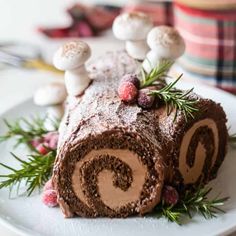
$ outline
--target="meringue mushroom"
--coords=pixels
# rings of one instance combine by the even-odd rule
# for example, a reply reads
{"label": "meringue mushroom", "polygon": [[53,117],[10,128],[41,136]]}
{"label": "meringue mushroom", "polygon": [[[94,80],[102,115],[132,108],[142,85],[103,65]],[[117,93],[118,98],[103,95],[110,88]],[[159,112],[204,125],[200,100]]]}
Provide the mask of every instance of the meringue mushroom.
{"label": "meringue mushroom", "polygon": [[146,58],[143,63],[143,67],[146,72],[149,73],[150,71],[164,60],[173,61],[180,57],[184,52],[185,50],[185,44],[183,39],[177,30],[172,27],[166,26],[158,26],[154,28],[148,33],[147,39],[147,43],[151,50],[147,53]]}
{"label": "meringue mushroom", "polygon": [[65,85],[62,83],[57,82],[53,82],[42,87],[37,90],[34,96],[34,103],[39,106],[42,106],[47,108],[47,118],[45,121],[45,127],[49,129],[49,130],[53,129],[53,124],[55,120],[60,120],[62,117],[64,113],[64,108],[63,104],[67,96]]}
{"label": "meringue mushroom", "polygon": [[73,96],[77,96],[83,93],[85,89],[89,86],[91,80],[90,79],[87,71],[85,67],[85,62],[90,58],[91,54],[91,50],[87,43],[79,40],[75,40],[67,43],[60,47],[55,54],[53,59],[53,63],[56,68],[60,70],[65,70],[65,83],[68,94]]}
{"label": "meringue mushroom", "polygon": [[146,36],[153,26],[153,24],[151,20],[146,14],[139,12],[132,12],[130,13],[124,13],[120,15],[114,20],[113,27],[113,32],[116,38],[126,41],[126,50],[129,55],[135,59],[140,60],[144,60],[147,53],[149,49],[147,44],[146,41]]}

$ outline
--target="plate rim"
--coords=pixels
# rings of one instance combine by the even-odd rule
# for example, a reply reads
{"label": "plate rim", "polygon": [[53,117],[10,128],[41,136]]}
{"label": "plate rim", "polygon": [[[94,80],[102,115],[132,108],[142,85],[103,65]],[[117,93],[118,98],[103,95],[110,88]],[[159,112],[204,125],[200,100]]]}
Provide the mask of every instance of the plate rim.
{"label": "plate rim", "polygon": [[[34,235],[36,236],[40,235],[39,233],[23,226],[21,226],[10,221],[1,213],[0,216],[0,224],[4,227],[17,234],[23,236],[30,236]],[[216,91],[219,93],[223,94],[224,96],[228,96],[228,98],[233,99],[236,101],[236,96],[233,95],[225,91],[218,88],[209,86],[204,84],[196,84],[198,85],[194,85],[195,89],[197,87],[199,90],[202,86],[202,88],[211,90],[212,92]],[[3,116],[7,116],[9,112],[10,114],[16,107],[25,105],[28,103],[33,103],[33,99],[34,98],[30,97],[14,105],[0,113],[0,119],[1,121]],[[232,225],[226,229],[222,229],[216,233],[222,235],[227,235],[232,233],[236,233],[236,224]],[[180,81],[180,84],[193,86],[191,82],[184,81]]]}

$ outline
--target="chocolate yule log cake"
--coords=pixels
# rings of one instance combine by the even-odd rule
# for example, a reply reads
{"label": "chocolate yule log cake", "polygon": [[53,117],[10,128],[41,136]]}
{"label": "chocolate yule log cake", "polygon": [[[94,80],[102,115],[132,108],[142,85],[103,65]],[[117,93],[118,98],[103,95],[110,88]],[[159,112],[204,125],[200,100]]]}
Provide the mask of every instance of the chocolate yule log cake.
{"label": "chocolate yule log cake", "polygon": [[[69,95],[66,106],[66,111],[60,127],[60,134],[57,157],[54,165],[53,184],[57,193],[59,205],[66,217],[71,217],[76,215],[86,217],[126,217],[132,215],[149,213],[161,200],[162,189],[165,183],[170,183],[180,189],[202,185],[214,178],[226,154],[227,139],[226,116],[221,106],[211,100],[202,98],[191,91],[186,92],[172,88],[174,83],[169,85],[164,81],[162,68],[169,68],[161,66],[163,59],[171,60],[171,53],[165,58],[155,57],[155,62],[160,63],[160,79],[141,81],[138,76],[142,68],[141,63],[124,51],[106,53],[103,57],[91,62],[88,66],[84,66],[91,53],[88,45],[80,41],[73,41],[62,46],[55,55],[54,63],[57,68],[65,71],[65,84]],[[161,33],[168,34],[163,37],[156,36],[160,40],[167,39],[168,44],[163,44],[163,48],[179,40],[177,32],[165,29]],[[174,95],[179,105],[170,110],[167,104],[166,90]],[[140,14],[132,14],[131,20],[139,19],[136,23],[140,23]],[[180,109],[182,102],[186,102],[186,109]],[[125,15],[123,20],[130,23],[129,16]],[[185,116],[189,111],[194,112],[190,117]],[[150,22],[145,18],[144,22],[150,27]],[[179,57],[183,47],[181,44],[181,49],[177,49]],[[151,77],[149,72],[141,72],[147,76]],[[151,49],[153,54],[156,49]]]}
{"label": "chocolate yule log cake", "polygon": [[203,184],[216,177],[217,172],[224,159],[226,152],[227,134],[226,121],[226,116],[221,106],[213,101],[208,99],[204,99],[195,94],[192,94],[197,100],[196,106],[200,111],[198,115],[186,122],[185,117],[180,112],[177,116],[175,122],[173,122],[174,112],[167,116],[164,107],[156,110],[159,121],[158,124],[158,131],[164,140],[163,144],[169,151],[165,158],[168,169],[166,175],[165,182],[170,183],[180,189],[189,186],[194,187]]}

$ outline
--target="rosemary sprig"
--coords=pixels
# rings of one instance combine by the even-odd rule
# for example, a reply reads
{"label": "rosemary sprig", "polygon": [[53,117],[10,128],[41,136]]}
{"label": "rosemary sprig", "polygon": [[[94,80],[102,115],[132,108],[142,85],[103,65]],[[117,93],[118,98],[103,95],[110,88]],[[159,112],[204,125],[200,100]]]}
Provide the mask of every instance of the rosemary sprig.
{"label": "rosemary sprig", "polygon": [[165,102],[166,106],[167,115],[171,115],[170,114],[175,108],[175,114],[174,121],[176,117],[178,110],[182,111],[184,115],[186,120],[190,117],[194,118],[194,113],[198,111],[199,110],[195,107],[196,101],[195,99],[189,98],[190,93],[193,91],[193,88],[189,90],[185,91],[181,91],[174,88],[175,86],[181,78],[183,74],[181,74],[176,80],[165,86],[162,89],[158,90],[151,90],[150,95],[158,96],[157,97]]}
{"label": "rosemary sprig", "polygon": [[[193,91],[193,88],[189,90],[185,91],[178,90],[174,87],[178,82],[182,76],[181,74],[176,80],[166,85],[162,88],[158,90],[151,90],[149,95],[155,96],[165,103],[166,107],[167,115],[169,116],[174,109],[175,111],[174,121],[178,115],[177,114],[178,110],[182,111],[185,117],[186,121],[189,117],[194,118],[194,113],[198,111],[199,110],[195,107],[196,103],[196,99],[192,98],[189,98],[190,93]],[[150,73],[146,73],[142,68],[141,73],[142,77],[141,82],[141,88],[144,88],[155,84],[155,82],[161,82],[165,81],[167,71],[169,70],[173,63],[168,61],[163,61],[160,65],[153,68]]]}
{"label": "rosemary sprig", "polygon": [[[36,117],[32,117],[32,118],[28,120],[24,118],[21,118],[12,123],[8,122],[10,121],[4,120],[5,125],[7,126],[8,130],[6,134],[2,136],[0,136],[0,142],[3,142],[8,140],[12,138],[16,138],[16,142],[15,147],[16,147],[21,144],[26,144],[31,150],[32,148],[30,142],[33,139],[42,137],[44,135],[49,132],[45,127],[44,125],[45,121],[45,116],[44,118]],[[54,131],[58,130],[58,128],[59,122],[55,121],[52,121],[54,126]]]}
{"label": "rosemary sprig", "polygon": [[1,166],[10,171],[10,174],[0,175],[0,179],[4,179],[0,181],[0,189],[7,187],[9,187],[11,193],[14,186],[17,186],[17,196],[19,193],[19,189],[23,184],[27,187],[26,191],[29,197],[36,188],[40,189],[46,182],[50,177],[52,173],[52,170],[56,155],[56,151],[53,150],[48,153],[44,155],[36,154],[38,155],[30,155],[26,161],[23,160],[15,155],[16,154],[11,153],[14,158],[20,163],[21,167],[20,169],[15,169],[5,164],[0,163]]}
{"label": "rosemary sprig", "polygon": [[233,134],[228,136],[228,140],[231,145],[236,145],[236,133]]}
{"label": "rosemary sprig", "polygon": [[153,68],[150,73],[146,73],[144,69],[142,67],[141,72],[141,77],[142,75],[141,83],[141,88],[143,88],[147,87],[151,85],[156,81],[162,79],[166,74],[170,68],[173,64],[173,62],[165,61],[158,66]]}
{"label": "rosemary sprig", "polygon": [[168,206],[163,203],[160,204],[154,209],[153,214],[157,215],[158,216],[163,216],[169,220],[169,221],[174,222],[178,224],[181,224],[181,220],[183,216],[187,216],[192,219],[193,213],[199,213],[206,219],[208,219],[216,217],[218,213],[223,212],[224,212],[220,207],[224,205],[225,202],[229,199],[228,197],[220,198],[217,196],[211,200],[208,199],[208,194],[213,190],[210,188],[206,189],[202,188],[200,188],[194,193],[187,191],[185,194],[178,204],[174,206]]}

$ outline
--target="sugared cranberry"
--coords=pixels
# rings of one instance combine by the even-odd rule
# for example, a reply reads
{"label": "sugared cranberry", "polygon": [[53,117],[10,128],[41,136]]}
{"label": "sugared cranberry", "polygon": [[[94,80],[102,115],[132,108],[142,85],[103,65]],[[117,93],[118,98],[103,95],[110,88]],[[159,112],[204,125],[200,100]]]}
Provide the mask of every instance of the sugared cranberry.
{"label": "sugared cranberry", "polygon": [[49,132],[43,136],[44,140],[44,141],[48,142],[53,138],[56,136],[57,138],[58,136],[58,132]]}
{"label": "sugared cranberry", "polygon": [[42,197],[42,201],[46,206],[51,207],[56,207],[58,204],[56,191],[54,190],[47,190],[43,192]]}
{"label": "sugared cranberry", "polygon": [[50,132],[44,136],[44,140],[46,147],[48,147],[50,149],[55,150],[57,147],[58,139],[59,135],[58,132]]}
{"label": "sugared cranberry", "polygon": [[47,147],[47,143],[43,144],[39,144],[36,148],[36,149],[40,154],[44,155],[48,153],[49,151],[49,149]]}
{"label": "sugared cranberry", "polygon": [[120,82],[121,84],[127,82],[129,82],[135,85],[135,86],[138,90],[140,87],[140,81],[137,76],[136,74],[127,74],[123,76]]}
{"label": "sugared cranberry", "polygon": [[179,199],[179,195],[177,191],[174,187],[170,186],[164,186],[162,194],[162,199],[166,205],[176,205],[178,203]]}
{"label": "sugared cranberry", "polygon": [[122,83],[121,83],[118,89],[118,93],[120,98],[122,101],[130,103],[135,101],[137,97],[138,93],[138,90],[133,83],[129,82],[124,82]]}
{"label": "sugared cranberry", "polygon": [[35,148],[44,141],[43,140],[42,138],[36,138],[32,140],[31,139],[30,144]]}
{"label": "sugared cranberry", "polygon": [[44,191],[49,190],[53,190],[52,181],[50,178],[45,184],[43,190]]}
{"label": "sugared cranberry", "polygon": [[137,102],[138,100],[138,105],[143,108],[146,109],[150,108],[152,107],[155,100],[155,97],[154,96],[149,94],[150,93],[150,89],[141,89],[139,92]]}

